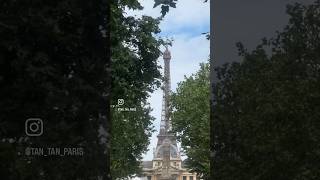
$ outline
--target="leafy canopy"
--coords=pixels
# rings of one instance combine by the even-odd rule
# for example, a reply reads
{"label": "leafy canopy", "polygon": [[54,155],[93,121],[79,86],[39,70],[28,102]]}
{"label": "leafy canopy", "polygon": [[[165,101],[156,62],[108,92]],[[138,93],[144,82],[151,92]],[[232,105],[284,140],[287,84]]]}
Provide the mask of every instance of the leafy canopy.
{"label": "leafy canopy", "polygon": [[185,77],[185,80],[179,83],[176,92],[172,94],[171,101],[172,99],[172,108],[173,110],[172,115],[173,131],[177,133],[177,137],[180,142],[184,152],[187,156],[186,163],[189,168],[197,173],[202,179],[209,179],[209,147],[210,143],[209,134],[210,129],[209,118],[210,112],[209,114],[210,107],[209,103],[210,93],[209,87],[210,83],[209,77],[210,71],[209,63],[202,63],[200,66],[200,70],[195,74],[189,77]]}
{"label": "leafy canopy", "polygon": [[261,45],[251,52],[247,52],[242,45],[238,44],[240,55],[244,58],[241,63],[226,64],[225,66],[216,68],[219,81],[213,85],[213,101],[212,105],[213,129],[213,151],[214,157],[212,166],[213,172],[213,179],[234,179],[245,180],[249,179],[266,180],[274,179],[289,180],[310,180],[319,178],[320,130],[319,120],[320,116],[320,39],[319,33],[320,25],[320,0],[309,6],[298,4],[288,5],[287,12],[290,16],[289,22],[282,32],[277,34],[275,38],[268,40],[264,39]]}

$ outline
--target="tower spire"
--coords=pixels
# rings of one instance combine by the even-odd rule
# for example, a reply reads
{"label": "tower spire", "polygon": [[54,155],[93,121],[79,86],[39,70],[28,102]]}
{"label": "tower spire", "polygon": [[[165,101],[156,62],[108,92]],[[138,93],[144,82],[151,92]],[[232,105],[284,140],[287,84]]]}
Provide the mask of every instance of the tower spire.
{"label": "tower spire", "polygon": [[164,64],[164,80],[163,91],[162,108],[161,121],[160,130],[160,134],[166,134],[170,131],[172,126],[171,124],[171,120],[169,114],[169,102],[171,86],[170,73],[170,66],[171,54],[166,45],[166,49],[163,54]]}

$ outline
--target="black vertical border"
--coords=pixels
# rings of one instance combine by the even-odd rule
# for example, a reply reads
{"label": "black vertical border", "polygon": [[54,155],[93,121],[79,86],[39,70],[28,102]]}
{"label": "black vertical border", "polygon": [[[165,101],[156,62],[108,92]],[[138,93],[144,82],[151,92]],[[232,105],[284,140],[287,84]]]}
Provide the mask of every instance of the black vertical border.
{"label": "black vertical border", "polygon": [[213,125],[214,127],[213,110],[213,88],[213,83],[214,83],[216,79],[216,75],[214,69],[216,62],[215,64],[214,57],[214,17],[214,0],[210,0],[210,88],[209,86],[210,92],[210,179],[214,178],[213,177],[214,169],[213,171],[214,161],[214,142],[215,142],[214,138]]}

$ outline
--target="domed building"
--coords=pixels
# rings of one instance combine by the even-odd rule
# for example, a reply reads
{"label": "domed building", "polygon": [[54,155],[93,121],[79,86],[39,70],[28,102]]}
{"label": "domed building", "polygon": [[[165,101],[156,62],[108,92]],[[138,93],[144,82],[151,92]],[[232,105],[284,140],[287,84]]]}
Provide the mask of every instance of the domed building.
{"label": "domed building", "polygon": [[196,173],[192,173],[185,167],[184,163],[181,158],[179,149],[178,148],[176,140],[176,136],[171,132],[171,122],[169,108],[170,84],[170,66],[171,54],[167,47],[163,54],[164,64],[164,82],[163,91],[162,112],[161,117],[160,130],[158,136],[157,135],[158,140],[157,145],[153,153],[153,161],[143,161],[141,165],[143,170],[143,177],[139,177],[144,180],[196,180]]}

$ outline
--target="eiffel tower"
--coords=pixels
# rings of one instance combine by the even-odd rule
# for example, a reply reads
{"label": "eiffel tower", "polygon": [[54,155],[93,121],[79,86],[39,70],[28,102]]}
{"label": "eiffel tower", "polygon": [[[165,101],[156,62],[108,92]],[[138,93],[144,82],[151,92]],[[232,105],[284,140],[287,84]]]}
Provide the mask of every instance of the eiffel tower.
{"label": "eiffel tower", "polygon": [[142,162],[143,173],[146,180],[185,180],[188,176],[188,180],[192,178],[194,180],[196,179],[196,173],[191,173],[185,168],[180,155],[180,152],[178,148],[175,134],[171,132],[172,126],[170,115],[170,104],[169,106],[170,98],[171,85],[170,76],[170,66],[171,54],[167,47],[163,54],[164,64],[164,82],[162,88],[163,92],[162,105],[162,111],[161,116],[160,129],[159,133],[157,137],[158,138],[157,145],[153,153],[153,161],[146,161]]}
{"label": "eiffel tower", "polygon": [[163,89],[162,110],[160,128],[159,135],[157,136],[158,140],[156,150],[154,154],[154,160],[159,159],[162,163],[161,175],[160,175],[159,179],[163,180],[167,180],[176,179],[175,175],[171,167],[171,160],[175,160],[181,163],[181,158],[178,149],[176,140],[175,135],[171,132],[172,126],[170,115],[169,102],[171,88],[170,73],[170,66],[171,54],[167,47],[163,54],[164,64],[164,82]]}

